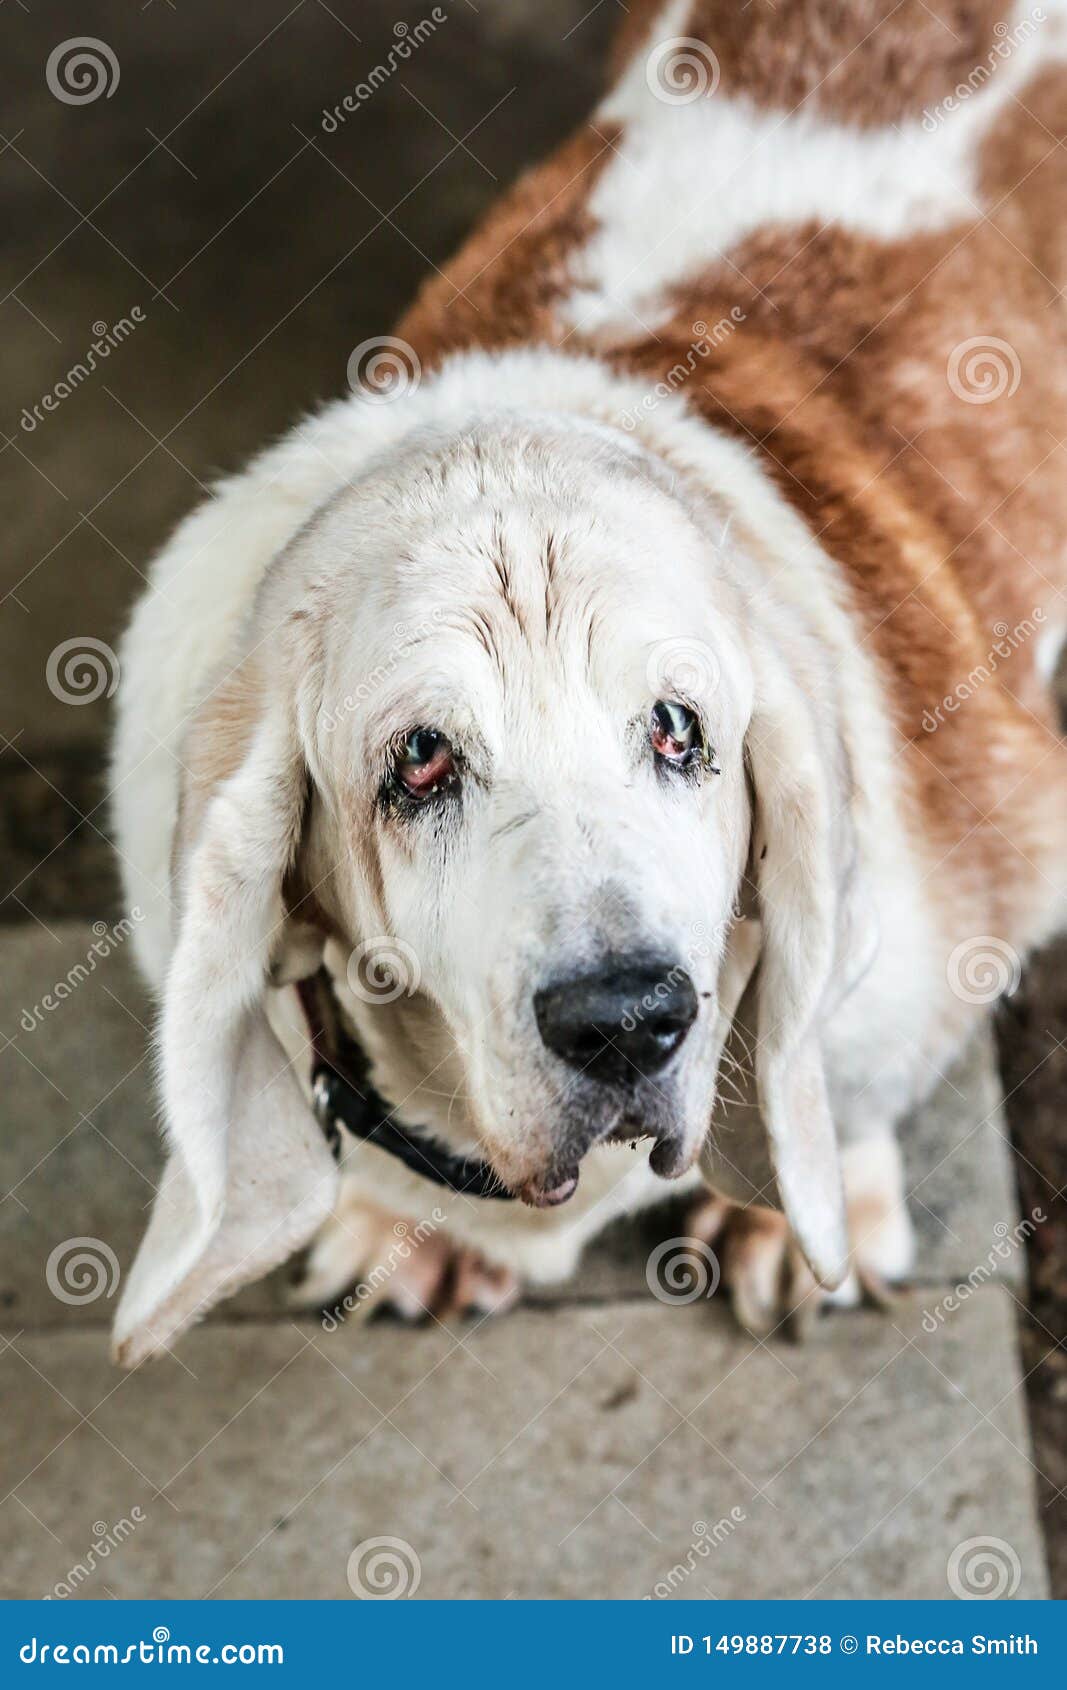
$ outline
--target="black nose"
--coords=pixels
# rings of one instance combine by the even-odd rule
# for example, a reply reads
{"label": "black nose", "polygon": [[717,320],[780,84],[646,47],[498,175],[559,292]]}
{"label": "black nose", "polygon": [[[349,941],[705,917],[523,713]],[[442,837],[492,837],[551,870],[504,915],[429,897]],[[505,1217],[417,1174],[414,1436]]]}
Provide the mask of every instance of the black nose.
{"label": "black nose", "polygon": [[559,1057],[596,1080],[630,1084],[661,1069],[682,1043],[698,1012],[698,997],[688,973],[678,964],[632,966],[621,963],[540,989],[533,998],[538,1029],[545,1045]]}

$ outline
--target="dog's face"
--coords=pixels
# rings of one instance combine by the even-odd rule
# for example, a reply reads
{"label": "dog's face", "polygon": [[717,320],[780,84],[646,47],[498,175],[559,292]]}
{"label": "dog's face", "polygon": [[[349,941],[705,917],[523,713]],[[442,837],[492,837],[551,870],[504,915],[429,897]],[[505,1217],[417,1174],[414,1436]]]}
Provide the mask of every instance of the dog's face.
{"label": "dog's face", "polygon": [[718,560],[682,505],[640,463],[590,432],[564,440],[488,432],[404,462],[341,496],[303,538],[288,568],[293,614],[311,613],[298,683],[314,795],[303,881],[353,951],[348,981],[408,1085],[452,1099],[436,1129],[477,1147],[508,1186],[539,1206],[567,1199],[587,1149],[608,1136],[651,1137],[653,1168],[671,1176],[690,1166],[707,1128],[714,1089],[720,964],[750,834],[742,735],[751,710],[752,681]]}
{"label": "dog's face", "polygon": [[[675,1175],[691,1164],[709,1130],[720,1055],[734,1013],[750,1037],[756,1108],[708,1142],[743,1180],[742,1201],[778,1194],[817,1278],[837,1284],[847,1259],[840,1180],[816,1026],[846,916],[849,798],[832,684],[795,619],[782,623],[761,570],[790,568],[777,531],[744,533],[736,569],[712,541],[723,521],[671,468],[608,427],[534,417],[394,447],[315,515],[269,568],[239,647],[190,726],[182,751],[185,776],[175,841],[176,938],[163,996],[159,1043],[163,1099],[173,1157],[122,1311],[123,1354],[143,1354],[202,1307],[304,1243],[332,1204],[337,1172],[263,1014],[268,981],[316,967],[324,932],[349,955],[347,995],[400,1114],[490,1161],[505,1184],[539,1206],[567,1200],[587,1150],[610,1136],[651,1137],[654,1170]],[[772,1174],[745,1175],[738,1162],[765,1138]],[[742,888],[753,919],[733,921]]]}

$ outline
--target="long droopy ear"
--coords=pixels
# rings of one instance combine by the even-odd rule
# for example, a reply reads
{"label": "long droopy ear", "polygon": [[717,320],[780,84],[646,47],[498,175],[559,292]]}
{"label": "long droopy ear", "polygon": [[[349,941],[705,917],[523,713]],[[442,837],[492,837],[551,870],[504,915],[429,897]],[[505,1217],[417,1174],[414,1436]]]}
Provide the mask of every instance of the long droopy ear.
{"label": "long droopy ear", "polygon": [[[754,798],[750,871],[758,905],[759,957],[741,1000],[728,1075],[703,1166],[711,1184],[740,1200],[773,1201],[765,1186],[769,1170],[794,1234],[817,1279],[826,1286],[838,1285],[846,1272],[848,1247],[838,1149],[828,1102],[818,1030],[818,1015],[829,990],[837,948],[845,877],[846,798],[832,766],[836,748],[819,732],[812,705],[779,665],[767,661],[758,667],[756,701],[745,745]],[[732,1076],[747,1069],[754,1084],[732,1104],[726,1096]],[[743,1189],[731,1190],[730,1163]],[[766,1137],[753,1132],[757,1109]]]}
{"label": "long droopy ear", "polygon": [[219,1300],[268,1270],[304,1244],[333,1206],[338,1176],[332,1159],[263,1011],[268,966],[283,920],[282,882],[298,846],[306,796],[306,777],[290,699],[253,656],[216,690],[192,725],[183,755],[189,775],[182,796],[174,877],[178,916],[176,941],[164,987],[157,1046],[169,1157],[146,1236],[125,1285],[113,1332],[116,1358],[128,1366],[169,1345],[181,1330]]}

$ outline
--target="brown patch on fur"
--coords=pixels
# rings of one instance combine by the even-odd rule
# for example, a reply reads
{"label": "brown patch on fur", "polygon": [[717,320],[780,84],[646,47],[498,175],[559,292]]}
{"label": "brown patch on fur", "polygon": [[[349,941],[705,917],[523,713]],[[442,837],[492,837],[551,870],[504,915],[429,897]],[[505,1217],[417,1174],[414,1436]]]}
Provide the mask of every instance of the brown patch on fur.
{"label": "brown patch on fur", "polygon": [[[1005,0],[803,0],[694,0],[692,12],[676,34],[707,43],[719,64],[720,78],[716,96],[746,96],[762,107],[791,113],[800,108],[860,127],[873,127],[916,116],[939,103],[987,62],[997,39],[993,26],[1006,15]],[[619,35],[617,56],[620,66],[635,53],[647,51],[654,23],[663,10],[663,0],[636,0]]]}
{"label": "brown patch on fur", "polygon": [[1048,67],[1030,82],[993,127],[982,149],[980,180],[982,197],[992,208],[990,216],[1003,241],[1014,243],[1049,283],[1053,294],[1067,286],[1067,172],[1062,145],[1067,141],[1067,71],[1060,65]]}
{"label": "brown patch on fur", "polygon": [[605,164],[610,161],[617,132],[588,125],[541,166],[520,179],[440,274],[428,279],[396,331],[416,348],[423,363],[431,365],[453,351],[474,346],[494,348],[558,338],[552,312],[570,286],[570,258],[592,232],[587,202]]}

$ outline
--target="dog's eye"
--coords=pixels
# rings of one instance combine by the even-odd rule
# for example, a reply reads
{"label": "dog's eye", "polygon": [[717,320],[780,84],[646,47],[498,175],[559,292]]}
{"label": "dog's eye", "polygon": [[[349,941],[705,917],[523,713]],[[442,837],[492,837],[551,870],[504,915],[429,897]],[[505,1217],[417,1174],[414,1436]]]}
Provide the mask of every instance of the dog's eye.
{"label": "dog's eye", "polygon": [[701,737],[697,717],[688,707],[679,703],[661,700],[655,703],[651,712],[650,735],[653,748],[657,756],[672,764],[685,765],[701,746]]}
{"label": "dog's eye", "polygon": [[395,778],[408,794],[417,798],[426,798],[451,785],[457,776],[452,745],[445,735],[429,728],[415,728],[401,742],[394,768]]}

